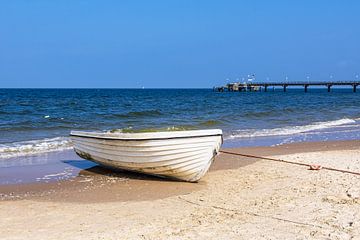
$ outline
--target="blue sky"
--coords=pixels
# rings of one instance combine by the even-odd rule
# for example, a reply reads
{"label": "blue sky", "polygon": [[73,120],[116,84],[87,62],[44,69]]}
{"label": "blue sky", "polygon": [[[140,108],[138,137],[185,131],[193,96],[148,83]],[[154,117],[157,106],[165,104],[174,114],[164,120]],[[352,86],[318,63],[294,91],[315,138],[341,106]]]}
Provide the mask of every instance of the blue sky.
{"label": "blue sky", "polygon": [[355,75],[360,73],[360,1],[341,1],[324,0],[308,1],[182,1],[92,1],[2,0],[0,4],[0,87],[101,87],[128,88],[149,87],[183,88],[210,87],[225,83],[227,78],[235,81],[255,72],[257,80],[284,80],[286,75],[291,80],[304,80],[309,75],[311,80],[328,80],[332,74],[334,80],[344,80],[355,79]]}

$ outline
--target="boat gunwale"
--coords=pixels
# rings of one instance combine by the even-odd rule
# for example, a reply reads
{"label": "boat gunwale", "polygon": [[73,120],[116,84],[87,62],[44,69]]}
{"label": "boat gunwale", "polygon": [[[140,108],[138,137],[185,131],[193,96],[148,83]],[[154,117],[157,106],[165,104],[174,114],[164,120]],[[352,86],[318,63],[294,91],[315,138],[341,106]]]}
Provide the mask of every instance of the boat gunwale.
{"label": "boat gunwale", "polygon": [[[182,139],[195,138],[212,137],[221,136],[222,138],[223,134],[222,133],[199,135],[182,136],[166,137],[159,137],[139,138],[121,138],[116,136],[116,135],[111,137],[109,136],[99,136],[99,134],[101,134],[106,135],[103,133],[83,132],[72,131],[70,134],[70,137],[90,138],[94,139],[107,140],[130,141],[144,141],[161,140]],[[86,135],[88,134],[97,134],[96,136]],[[197,131],[202,131],[200,130],[199,130]],[[158,132],[156,133],[161,133],[159,132]]]}

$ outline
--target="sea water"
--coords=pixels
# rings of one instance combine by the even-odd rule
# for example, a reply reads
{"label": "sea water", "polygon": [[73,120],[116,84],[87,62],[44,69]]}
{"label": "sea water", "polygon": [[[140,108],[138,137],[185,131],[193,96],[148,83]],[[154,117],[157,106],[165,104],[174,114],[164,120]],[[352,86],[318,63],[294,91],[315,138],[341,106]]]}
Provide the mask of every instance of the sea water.
{"label": "sea water", "polygon": [[333,88],[331,93],[319,88],[310,90],[306,93],[301,89],[290,89],[286,92],[279,91],[259,92],[214,92],[210,89],[0,89],[0,159],[2,159],[68,149],[72,147],[68,137],[71,130],[106,131],[117,129],[121,131],[184,130],[221,128],[224,133],[224,146],[232,147],[243,146],[276,145],[295,142],[360,139],[360,93],[353,93],[351,89],[339,89]]}

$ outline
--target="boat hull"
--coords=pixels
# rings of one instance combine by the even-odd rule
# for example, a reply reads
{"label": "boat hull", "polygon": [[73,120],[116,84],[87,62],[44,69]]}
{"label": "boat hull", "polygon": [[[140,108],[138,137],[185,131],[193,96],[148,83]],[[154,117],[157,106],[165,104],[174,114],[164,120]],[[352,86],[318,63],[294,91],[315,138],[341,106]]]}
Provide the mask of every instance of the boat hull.
{"label": "boat hull", "polygon": [[222,143],[222,134],[221,130],[199,130],[197,131],[185,131],[181,133],[177,132],[172,135],[170,131],[165,133],[125,134],[97,133],[75,132],[71,132],[71,139],[74,145],[75,152],[81,157],[107,167],[132,171],[158,176],[171,178],[184,181],[195,182],[199,180],[205,175],[219,150]]}

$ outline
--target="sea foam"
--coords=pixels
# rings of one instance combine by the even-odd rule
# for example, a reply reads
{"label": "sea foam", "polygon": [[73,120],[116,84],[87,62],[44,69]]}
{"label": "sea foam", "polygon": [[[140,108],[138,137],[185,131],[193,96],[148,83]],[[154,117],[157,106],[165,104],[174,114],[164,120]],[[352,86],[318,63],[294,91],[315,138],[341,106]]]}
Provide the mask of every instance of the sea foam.
{"label": "sea foam", "polygon": [[237,130],[227,137],[226,136],[224,140],[229,139],[256,137],[280,136],[299,134],[313,131],[317,130],[321,130],[325,129],[332,128],[347,124],[353,124],[357,121],[352,119],[346,118],[343,119],[323,122],[316,122],[306,125],[294,126],[290,126],[278,128],[268,129],[263,129],[255,130],[253,129]]}
{"label": "sea foam", "polygon": [[0,159],[29,155],[48,152],[55,151],[70,149],[72,146],[70,139],[66,137],[57,137],[55,138],[48,138],[44,139],[27,141],[17,142],[6,144],[0,144]]}

